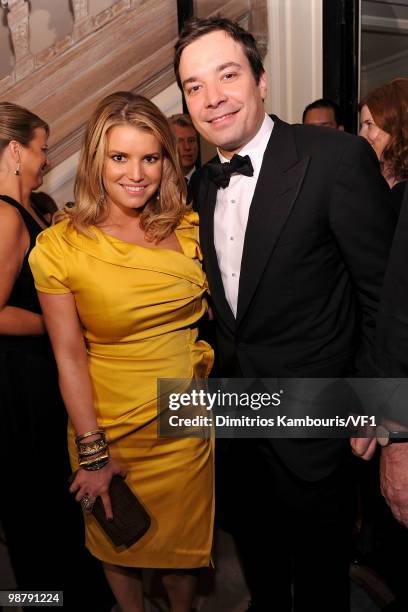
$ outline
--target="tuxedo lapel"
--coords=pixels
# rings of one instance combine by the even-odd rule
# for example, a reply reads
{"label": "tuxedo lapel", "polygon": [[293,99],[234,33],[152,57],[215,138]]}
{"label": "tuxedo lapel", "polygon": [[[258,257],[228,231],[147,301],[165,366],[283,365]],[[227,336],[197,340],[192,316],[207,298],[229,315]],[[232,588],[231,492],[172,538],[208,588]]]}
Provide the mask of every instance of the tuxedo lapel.
{"label": "tuxedo lapel", "polygon": [[200,242],[204,260],[206,273],[212,297],[218,316],[221,316],[230,329],[235,328],[235,318],[226,299],[214,243],[214,214],[216,202],[217,188],[215,184],[209,179],[207,174],[203,182],[203,196],[200,200]]}
{"label": "tuxedo lapel", "polygon": [[278,239],[284,227],[299,192],[309,163],[309,157],[299,161],[295,145],[293,130],[290,125],[281,122],[277,117],[273,117],[275,124],[264,157],[250,209],[244,243],[240,277],[237,314],[237,327],[244,316],[263,274],[266,265],[274,249]]}

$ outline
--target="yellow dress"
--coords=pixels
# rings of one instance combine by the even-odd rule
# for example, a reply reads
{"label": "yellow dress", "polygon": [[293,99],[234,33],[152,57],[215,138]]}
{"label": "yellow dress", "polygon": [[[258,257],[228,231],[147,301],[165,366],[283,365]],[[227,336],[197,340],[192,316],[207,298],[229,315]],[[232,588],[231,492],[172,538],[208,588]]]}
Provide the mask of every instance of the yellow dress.
{"label": "yellow dress", "polygon": [[[127,481],[152,517],[152,525],[142,539],[129,548],[115,548],[92,517],[86,517],[86,544],[93,555],[106,562],[129,567],[188,568],[209,566],[213,526],[213,459],[211,441],[198,439],[158,439],[157,434],[156,378],[188,378],[207,375],[213,363],[213,351],[205,341],[197,341],[197,323],[206,309],[204,295],[207,289],[198,242],[198,216],[191,211],[184,218],[175,232],[184,253],[162,248],[148,248],[124,242],[92,226],[93,238],[77,233],[65,220],[41,233],[29,259],[37,290],[51,294],[73,293],[86,342],[98,424],[106,430],[111,455],[127,472]],[[73,430],[71,425],[68,431],[70,457],[73,469],[77,469],[77,456]]]}

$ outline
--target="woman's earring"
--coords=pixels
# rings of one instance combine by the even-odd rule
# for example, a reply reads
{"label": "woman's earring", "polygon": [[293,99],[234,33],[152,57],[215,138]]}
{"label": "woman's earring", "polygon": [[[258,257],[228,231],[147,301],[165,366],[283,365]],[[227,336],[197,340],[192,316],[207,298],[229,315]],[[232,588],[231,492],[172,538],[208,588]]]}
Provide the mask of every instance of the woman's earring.
{"label": "woman's earring", "polygon": [[14,174],[17,176],[21,175],[20,174],[20,162],[17,162],[17,164],[16,169]]}

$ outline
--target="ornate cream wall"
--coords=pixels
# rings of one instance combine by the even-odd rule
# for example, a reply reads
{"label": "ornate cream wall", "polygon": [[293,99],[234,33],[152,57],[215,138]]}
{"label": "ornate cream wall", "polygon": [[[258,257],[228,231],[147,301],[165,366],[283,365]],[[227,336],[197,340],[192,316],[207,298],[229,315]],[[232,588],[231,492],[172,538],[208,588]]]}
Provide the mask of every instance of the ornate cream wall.
{"label": "ornate cream wall", "polygon": [[[240,18],[243,25],[249,25],[264,49],[269,49],[264,62],[270,84],[266,105],[267,112],[274,112],[286,120],[292,122],[299,121],[304,105],[322,94],[322,27],[322,0],[225,0],[220,14],[234,18]],[[46,54],[50,46],[63,39],[67,32],[72,32],[74,14],[70,12],[68,0],[58,0],[58,11],[54,0],[31,0],[30,26],[30,49],[34,55],[42,48]],[[78,146],[75,139],[76,148],[67,149],[65,157],[56,155],[58,165],[47,174],[44,188],[52,194],[60,205],[73,198],[72,189],[78,153],[73,153]],[[88,14],[96,15],[115,4],[115,0],[73,0],[72,6],[75,17],[74,30],[81,27],[81,10],[88,8]],[[168,115],[181,109],[180,93],[174,83],[153,98],[161,109]],[[219,0],[195,0],[203,16],[212,7],[220,6]],[[131,0],[131,5],[148,6],[152,0]],[[3,31],[0,30],[0,52],[4,42]],[[21,0],[8,0],[14,4],[26,4]],[[54,136],[59,133],[53,118]],[[204,159],[213,153],[204,150]],[[129,4],[130,0],[122,0],[122,4]],[[33,101],[22,101],[29,106]],[[60,9],[66,4],[66,13]],[[34,27],[31,21],[34,17]]]}
{"label": "ornate cream wall", "polygon": [[[32,53],[36,54],[44,50],[71,33],[73,22],[73,14],[68,1],[62,0],[30,0],[30,25],[29,30],[30,34],[29,45]],[[5,19],[0,19],[0,78],[9,73],[13,63],[13,57],[7,24]],[[88,0],[89,14],[96,15],[112,5],[115,0]],[[0,17],[2,17],[2,12],[0,9]]]}

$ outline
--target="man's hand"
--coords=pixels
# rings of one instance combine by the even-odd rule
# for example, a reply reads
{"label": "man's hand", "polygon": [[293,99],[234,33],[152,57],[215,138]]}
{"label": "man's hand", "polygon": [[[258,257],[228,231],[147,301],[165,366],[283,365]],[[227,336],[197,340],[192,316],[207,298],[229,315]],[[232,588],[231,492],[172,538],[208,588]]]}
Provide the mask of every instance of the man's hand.
{"label": "man's hand", "polygon": [[371,437],[361,438],[357,437],[355,438],[351,438],[350,441],[351,447],[353,454],[362,459],[366,460],[370,460],[373,456],[375,452],[377,439],[375,437]]}
{"label": "man's hand", "polygon": [[408,443],[395,443],[382,449],[381,456],[380,470],[381,488],[382,493],[396,518],[404,526],[408,527]]}

